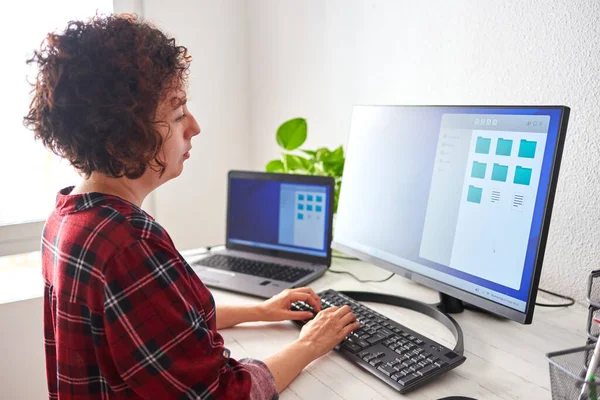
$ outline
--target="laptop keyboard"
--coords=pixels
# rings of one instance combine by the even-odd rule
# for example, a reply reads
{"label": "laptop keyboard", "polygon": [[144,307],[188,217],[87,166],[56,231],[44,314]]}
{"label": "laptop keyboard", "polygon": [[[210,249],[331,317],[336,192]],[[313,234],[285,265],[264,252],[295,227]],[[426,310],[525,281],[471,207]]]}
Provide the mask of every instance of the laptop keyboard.
{"label": "laptop keyboard", "polygon": [[242,273],[269,279],[287,282],[295,282],[313,272],[312,270],[288,265],[271,263],[236,257],[217,254],[199,260],[192,264],[200,265],[223,270]]}

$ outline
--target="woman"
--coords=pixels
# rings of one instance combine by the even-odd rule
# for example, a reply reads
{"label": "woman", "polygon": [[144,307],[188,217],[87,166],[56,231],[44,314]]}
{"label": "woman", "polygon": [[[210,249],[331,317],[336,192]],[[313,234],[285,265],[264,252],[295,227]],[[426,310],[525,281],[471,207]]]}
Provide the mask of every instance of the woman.
{"label": "woman", "polygon": [[291,302],[303,300],[320,311],[320,299],[310,288],[290,289],[257,306],[216,306],[210,293],[177,251],[166,231],[140,208],[145,197],[162,184],[180,175],[192,148],[191,139],[201,131],[187,107],[185,86],[190,60],[186,49],[152,26],[131,16],[111,16],[71,22],[63,34],[50,34],[30,61],[39,67],[33,101],[24,122],[47,147],[70,162],[85,178],[76,186],[61,190],[43,233],[42,249],[45,296],[44,319],[47,375],[50,398],[151,398],[155,399],[236,398],[275,398],[307,364],[328,352],[359,325],[348,307],[332,308],[319,312],[314,320],[303,328],[297,340],[263,362],[249,359],[236,360],[230,356],[217,330],[250,321],[276,321],[311,318],[311,313],[289,311]]}

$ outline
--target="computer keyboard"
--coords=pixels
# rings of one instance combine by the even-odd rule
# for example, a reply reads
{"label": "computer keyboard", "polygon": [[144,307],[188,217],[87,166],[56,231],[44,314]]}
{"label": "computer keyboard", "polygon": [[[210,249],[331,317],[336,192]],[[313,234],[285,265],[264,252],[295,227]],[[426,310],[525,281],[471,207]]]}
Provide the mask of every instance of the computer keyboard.
{"label": "computer keyboard", "polygon": [[[428,338],[421,335],[359,303],[349,297],[331,289],[319,293],[323,309],[333,306],[349,305],[362,326],[334,349],[349,360],[355,363],[377,377],[390,386],[402,393],[406,392],[424,384],[458,366],[465,361],[465,357]],[[314,311],[313,307],[303,302],[292,303],[292,310],[308,311]],[[301,326],[310,321],[293,321]]]}
{"label": "computer keyboard", "polygon": [[236,257],[217,254],[199,260],[192,264],[206,266],[219,269],[242,273],[265,278],[287,282],[294,282],[313,272],[308,269],[282,264],[271,263]]}

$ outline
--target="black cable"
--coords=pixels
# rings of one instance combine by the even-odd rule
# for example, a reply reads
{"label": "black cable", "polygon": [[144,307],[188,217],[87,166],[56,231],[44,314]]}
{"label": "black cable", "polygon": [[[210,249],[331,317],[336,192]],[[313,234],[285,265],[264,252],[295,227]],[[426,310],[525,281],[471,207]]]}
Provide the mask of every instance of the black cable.
{"label": "black cable", "polygon": [[358,261],[359,259],[355,257],[344,256],[338,255],[333,254],[332,257],[335,258],[347,260]]}
{"label": "black cable", "polygon": [[[539,303],[535,302],[536,306],[543,307],[557,308],[562,307],[568,307],[574,304],[576,302],[573,298],[553,292],[540,288],[537,289],[540,291],[569,301],[565,303],[554,304],[544,303]],[[391,278],[394,274],[383,280],[379,281],[363,281],[359,279],[350,273],[343,271],[336,271],[330,270],[330,272],[339,273],[345,273],[350,275],[354,277],[357,281],[362,282],[382,282],[387,280]],[[333,254],[332,257],[340,259],[357,261],[359,259],[355,257],[351,257],[338,255]]]}
{"label": "black cable", "polygon": [[392,273],[391,275],[384,279],[380,280],[362,280],[357,277],[353,274],[349,272],[345,271],[337,271],[329,269],[328,271],[333,273],[342,274],[346,274],[352,276],[353,278],[359,282],[364,283],[375,283],[384,282],[392,278],[395,274],[396,273]]}
{"label": "black cable", "polygon": [[576,302],[573,298],[563,295],[550,291],[540,288],[538,288],[538,292],[539,291],[564,299],[569,301],[566,303],[554,304],[544,303],[540,303],[536,302],[535,304],[536,306],[545,307],[557,308],[560,307],[568,307],[574,304]]}

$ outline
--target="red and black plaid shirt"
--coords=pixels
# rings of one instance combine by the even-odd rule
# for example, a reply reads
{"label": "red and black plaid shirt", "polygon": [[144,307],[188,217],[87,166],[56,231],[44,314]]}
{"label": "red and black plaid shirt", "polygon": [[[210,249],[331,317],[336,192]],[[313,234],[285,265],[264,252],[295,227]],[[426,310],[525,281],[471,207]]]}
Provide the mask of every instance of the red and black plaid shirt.
{"label": "red and black plaid shirt", "polygon": [[277,398],[274,381],[267,367],[259,361],[248,359],[237,361],[228,357],[222,337],[216,330],[215,307],[212,295],[177,251],[165,230],[140,208],[115,196],[94,193],[70,195],[72,188],[65,188],[58,194],[56,207],[45,225],[42,241],[43,272],[45,284],[44,320],[47,378],[50,398],[71,399],[208,399]]}

